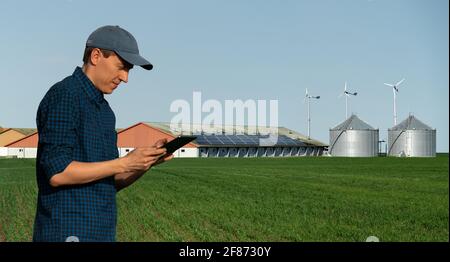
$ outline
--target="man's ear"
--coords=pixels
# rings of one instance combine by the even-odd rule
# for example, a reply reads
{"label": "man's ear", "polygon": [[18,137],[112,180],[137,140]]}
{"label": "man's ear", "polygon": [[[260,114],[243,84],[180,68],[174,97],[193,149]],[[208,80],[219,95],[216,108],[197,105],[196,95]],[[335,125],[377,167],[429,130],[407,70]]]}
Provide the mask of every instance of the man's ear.
{"label": "man's ear", "polygon": [[95,66],[96,65],[97,65],[99,60],[101,57],[102,56],[101,51],[99,48],[94,48],[91,53],[90,58],[90,63]]}

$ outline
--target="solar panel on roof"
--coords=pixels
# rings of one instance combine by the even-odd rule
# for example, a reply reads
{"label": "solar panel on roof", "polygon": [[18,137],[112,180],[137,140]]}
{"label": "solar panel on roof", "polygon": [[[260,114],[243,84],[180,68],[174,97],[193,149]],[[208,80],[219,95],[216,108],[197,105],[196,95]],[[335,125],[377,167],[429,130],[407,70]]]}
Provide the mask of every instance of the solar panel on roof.
{"label": "solar panel on roof", "polygon": [[206,138],[208,139],[210,143],[221,144],[222,144],[218,138],[214,135],[210,135]]}
{"label": "solar panel on roof", "polygon": [[223,135],[222,134],[221,139],[225,144],[230,145],[234,145],[233,141],[227,136],[226,135]]}
{"label": "solar panel on roof", "polygon": [[247,135],[198,135],[196,142],[201,145],[227,145],[231,146],[236,145],[243,146],[302,146],[306,145],[302,142],[282,135],[278,136]]}

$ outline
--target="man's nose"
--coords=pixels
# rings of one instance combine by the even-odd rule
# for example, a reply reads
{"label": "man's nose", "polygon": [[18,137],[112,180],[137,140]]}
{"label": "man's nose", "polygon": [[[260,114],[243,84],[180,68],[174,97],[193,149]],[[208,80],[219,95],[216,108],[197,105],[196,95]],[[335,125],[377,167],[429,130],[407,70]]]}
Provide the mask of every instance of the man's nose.
{"label": "man's nose", "polygon": [[120,74],[120,79],[122,82],[127,83],[128,81],[128,76],[129,72],[124,70],[122,70]]}

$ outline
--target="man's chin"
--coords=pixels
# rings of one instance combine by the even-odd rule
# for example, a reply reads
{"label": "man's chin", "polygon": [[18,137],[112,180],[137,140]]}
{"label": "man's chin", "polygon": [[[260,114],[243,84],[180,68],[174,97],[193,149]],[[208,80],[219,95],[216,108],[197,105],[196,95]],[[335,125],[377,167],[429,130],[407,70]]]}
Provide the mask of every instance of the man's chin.
{"label": "man's chin", "polygon": [[108,94],[112,94],[114,91],[114,89],[108,89],[110,90],[105,90],[104,89],[103,94],[107,95]]}

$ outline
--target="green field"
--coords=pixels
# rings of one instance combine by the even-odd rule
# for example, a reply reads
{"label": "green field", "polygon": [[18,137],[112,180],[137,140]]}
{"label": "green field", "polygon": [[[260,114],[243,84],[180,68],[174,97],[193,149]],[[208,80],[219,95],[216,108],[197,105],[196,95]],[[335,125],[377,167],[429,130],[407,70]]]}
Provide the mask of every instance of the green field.
{"label": "green field", "polygon": [[[153,169],[134,185],[118,193],[119,214],[117,240],[122,241],[351,241],[361,242],[370,236],[376,236],[382,241],[449,241],[449,159],[447,153],[434,158],[343,158],[321,157],[289,158],[209,159],[177,159]],[[36,204],[35,159],[0,159],[0,241],[30,241]]]}

